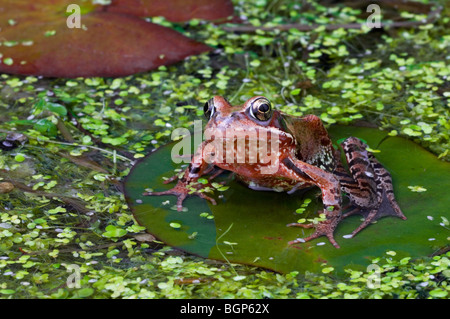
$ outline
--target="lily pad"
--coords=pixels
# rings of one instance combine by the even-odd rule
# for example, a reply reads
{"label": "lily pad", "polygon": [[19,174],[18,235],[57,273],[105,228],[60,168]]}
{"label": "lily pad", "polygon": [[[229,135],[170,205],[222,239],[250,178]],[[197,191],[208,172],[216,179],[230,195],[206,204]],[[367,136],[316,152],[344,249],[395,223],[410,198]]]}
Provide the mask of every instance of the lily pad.
{"label": "lily pad", "polygon": [[[102,11],[106,7],[99,5],[93,5],[91,1],[55,0],[32,1],[28,0],[0,0],[0,28],[2,36],[0,40],[0,72],[15,74],[73,78],[78,77],[118,77],[146,71],[177,62],[187,57],[211,50],[209,46],[195,41],[169,28],[147,22],[137,16],[113,12]],[[79,11],[68,11],[71,5],[78,5]],[[77,15],[79,18],[79,25],[75,24]]]}
{"label": "lily pad", "polygon": [[[291,246],[288,241],[309,235],[313,229],[291,228],[285,226],[300,219],[311,219],[317,216],[316,210],[321,207],[319,192],[314,189],[301,193],[292,194],[254,191],[235,181],[228,182],[229,189],[223,192],[215,192],[216,206],[194,196],[184,201],[185,211],[179,212],[174,207],[176,200],[174,196],[142,196],[145,189],[150,188],[156,191],[170,189],[173,185],[163,183],[163,177],[174,175],[174,169],[181,166],[171,162],[172,143],[162,147],[139,162],[130,173],[125,183],[126,198],[138,222],[147,228],[148,232],[169,245],[200,256],[230,262],[260,266],[280,272],[301,271],[319,271],[325,265],[334,267],[336,273],[341,273],[347,266],[363,269],[369,265],[373,257],[383,255],[388,251],[395,251],[398,257],[408,256],[414,258],[429,255],[449,244],[449,230],[439,224],[442,217],[449,218],[450,199],[447,192],[450,187],[450,164],[439,160],[433,155],[416,144],[401,137],[389,137],[386,132],[369,128],[342,126],[335,126],[328,129],[334,141],[351,136],[363,138],[373,150],[378,150],[376,157],[392,174],[396,198],[408,220],[390,217],[383,218],[368,227],[353,238],[345,239],[361,222],[360,216],[356,215],[343,220],[336,230],[335,237],[342,248],[336,249],[323,237],[304,243]],[[419,186],[427,191],[416,192],[409,186]],[[312,199],[308,205],[303,204],[307,198]]]}
{"label": "lily pad", "polygon": [[114,0],[107,8],[108,12],[126,13],[142,17],[162,16],[171,21],[176,22],[181,22],[193,19],[216,20],[223,20],[233,14],[233,3],[229,0]]}

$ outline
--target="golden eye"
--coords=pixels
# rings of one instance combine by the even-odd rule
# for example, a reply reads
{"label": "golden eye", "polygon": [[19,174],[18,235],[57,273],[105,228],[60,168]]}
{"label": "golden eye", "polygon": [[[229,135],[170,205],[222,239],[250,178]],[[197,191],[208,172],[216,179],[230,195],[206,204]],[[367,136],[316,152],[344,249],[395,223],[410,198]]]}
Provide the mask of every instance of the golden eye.
{"label": "golden eye", "polygon": [[210,119],[213,115],[215,111],[214,100],[213,98],[212,98],[205,103],[204,108],[204,114],[207,119]]}
{"label": "golden eye", "polygon": [[270,101],[265,98],[259,98],[253,102],[250,108],[250,114],[255,118],[261,121],[266,121],[270,119],[272,115],[273,112],[272,107]]}

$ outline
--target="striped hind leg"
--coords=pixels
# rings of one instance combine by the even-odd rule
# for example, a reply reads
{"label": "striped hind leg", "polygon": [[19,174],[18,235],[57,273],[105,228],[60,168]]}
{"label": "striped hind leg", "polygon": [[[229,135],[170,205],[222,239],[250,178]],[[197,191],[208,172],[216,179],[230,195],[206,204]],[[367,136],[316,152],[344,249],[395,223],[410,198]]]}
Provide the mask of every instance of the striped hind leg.
{"label": "striped hind leg", "polygon": [[350,137],[342,143],[349,168],[350,175],[344,168],[340,162],[339,162],[334,174],[339,179],[342,191],[348,194],[351,204],[354,208],[343,215],[344,218],[355,214],[360,214],[364,216],[364,220],[362,224],[351,233],[352,237],[373,222],[384,216],[395,216],[406,220],[406,218],[401,211],[394,197],[391,177],[389,173],[378,161],[371,153],[366,150],[366,145],[356,138]]}

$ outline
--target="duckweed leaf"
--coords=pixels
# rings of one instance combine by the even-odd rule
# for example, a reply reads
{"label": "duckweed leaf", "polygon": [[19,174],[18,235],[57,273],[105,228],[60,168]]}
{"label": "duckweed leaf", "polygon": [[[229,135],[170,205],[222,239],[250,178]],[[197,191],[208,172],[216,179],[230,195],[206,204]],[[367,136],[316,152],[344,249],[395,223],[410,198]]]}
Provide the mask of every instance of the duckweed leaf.
{"label": "duckweed leaf", "polygon": [[[53,0],[32,1],[26,0],[0,0],[0,29],[2,34],[0,52],[4,62],[0,64],[0,72],[30,75],[41,75],[51,77],[116,77],[147,71],[161,66],[178,62],[186,57],[210,50],[208,46],[197,42],[171,29],[145,21],[137,16],[103,11],[102,5],[93,5],[91,1]],[[80,19],[79,27],[69,27],[70,12],[66,12],[70,4],[77,4],[80,8]]]}
{"label": "duckweed leaf", "polygon": [[106,231],[102,234],[104,237],[113,238],[121,237],[127,234],[127,231],[121,228],[117,227],[113,225],[108,225],[105,229]]}
{"label": "duckweed leaf", "polygon": [[57,129],[55,124],[51,121],[47,119],[41,119],[37,121],[36,121],[33,126],[34,129],[46,135],[53,136],[55,136],[57,132]]}
{"label": "duckweed leaf", "polygon": [[[395,194],[401,208],[408,219],[404,220],[391,217],[383,218],[352,238],[346,236],[361,224],[360,216],[356,215],[343,220],[334,234],[341,247],[337,250],[324,237],[292,246],[288,245],[288,241],[309,235],[313,230],[285,226],[298,220],[297,208],[303,207],[302,218],[309,219],[318,218],[317,211],[321,206],[319,199],[320,192],[314,189],[306,192],[293,194],[253,191],[235,181],[228,182],[229,190],[215,194],[217,205],[212,205],[197,197],[190,197],[184,203],[186,211],[180,212],[170,209],[176,202],[175,196],[143,196],[144,189],[151,188],[156,191],[168,189],[174,185],[163,184],[163,177],[171,176],[176,166],[171,160],[172,144],[166,145],[139,162],[130,173],[125,184],[126,198],[137,220],[154,236],[170,245],[194,254],[227,262],[249,264],[263,267],[286,273],[294,271],[332,272],[342,274],[345,267],[366,268],[375,256],[395,253],[398,258],[414,258],[429,255],[448,244],[448,230],[439,224],[440,216],[448,216],[450,179],[450,164],[439,160],[433,155],[416,144],[401,137],[391,137],[385,132],[370,128],[334,126],[329,131],[334,141],[351,136],[361,137],[373,148],[381,151],[375,155],[392,174]],[[419,193],[410,191],[409,185],[422,185],[428,191]],[[173,229],[170,225],[174,220],[183,225],[181,229]],[[205,213],[214,215],[214,220],[201,217]],[[305,208],[305,199],[312,200]],[[195,232],[196,237],[189,236]],[[322,267],[325,262],[328,268]],[[426,216],[436,217],[431,219]]]}
{"label": "duckweed leaf", "polygon": [[67,111],[66,107],[58,103],[47,102],[47,109],[52,112],[57,114],[62,117],[67,115]]}

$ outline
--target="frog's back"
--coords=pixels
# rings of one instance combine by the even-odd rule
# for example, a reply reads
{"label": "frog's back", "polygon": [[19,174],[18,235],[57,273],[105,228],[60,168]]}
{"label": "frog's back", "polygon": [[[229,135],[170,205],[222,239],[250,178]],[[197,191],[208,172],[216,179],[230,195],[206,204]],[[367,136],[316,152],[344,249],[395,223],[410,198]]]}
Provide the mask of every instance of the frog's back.
{"label": "frog's back", "polygon": [[296,157],[300,160],[328,171],[333,171],[336,165],[334,155],[335,150],[332,145],[332,141],[329,137],[328,133],[319,117],[312,115],[308,115],[301,117],[295,117],[289,116],[285,117],[286,128],[294,137],[297,142],[296,149],[297,147]]}

